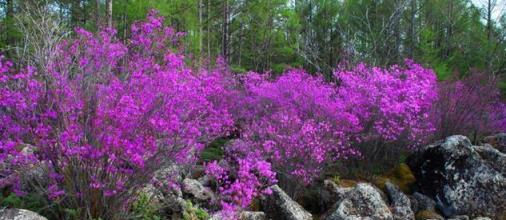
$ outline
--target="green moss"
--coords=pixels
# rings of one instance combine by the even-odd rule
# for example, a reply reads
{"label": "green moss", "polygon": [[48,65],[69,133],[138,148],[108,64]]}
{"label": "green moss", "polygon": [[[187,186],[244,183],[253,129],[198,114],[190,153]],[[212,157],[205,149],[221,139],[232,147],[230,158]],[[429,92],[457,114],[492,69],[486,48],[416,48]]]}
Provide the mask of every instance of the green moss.
{"label": "green moss", "polygon": [[411,194],[411,189],[413,185],[416,181],[416,179],[409,167],[405,163],[401,163],[396,167],[389,171],[383,175],[376,177],[374,180],[375,185],[384,191],[385,191],[385,185],[386,181],[389,181],[398,186],[404,193]]}
{"label": "green moss", "polygon": [[256,198],[250,203],[249,207],[248,205],[250,211],[262,211],[260,200],[257,198]]}
{"label": "green moss", "polygon": [[342,179],[338,185],[338,186],[343,187],[355,187],[358,183],[358,181],[347,179]]}
{"label": "green moss", "polygon": [[415,219],[418,220],[436,219],[440,220],[444,220],[444,218],[440,215],[432,211],[427,210],[423,210],[416,213]]}
{"label": "green moss", "polygon": [[332,177],[331,180],[338,185],[340,184],[341,180],[339,175],[336,175]]}

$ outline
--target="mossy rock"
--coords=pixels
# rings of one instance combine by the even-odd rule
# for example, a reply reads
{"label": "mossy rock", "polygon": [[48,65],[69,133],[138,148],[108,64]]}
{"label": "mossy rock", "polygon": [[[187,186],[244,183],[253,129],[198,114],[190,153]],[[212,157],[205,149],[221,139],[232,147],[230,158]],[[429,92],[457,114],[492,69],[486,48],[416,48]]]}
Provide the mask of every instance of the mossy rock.
{"label": "mossy rock", "polygon": [[424,220],[431,219],[444,220],[444,217],[443,217],[437,213],[433,211],[427,210],[423,210],[416,213],[415,218],[417,220]]}
{"label": "mossy rock", "polygon": [[255,198],[255,200],[254,198],[248,207],[248,210],[253,211],[262,211],[260,200],[257,198]]}
{"label": "mossy rock", "polygon": [[356,186],[359,181],[357,180],[345,179],[341,179],[340,176],[337,175],[330,178],[337,186],[342,187],[352,187]]}
{"label": "mossy rock", "polygon": [[379,176],[374,179],[374,184],[379,188],[384,191],[386,191],[385,184],[388,180],[392,183],[398,186],[404,193],[409,194],[413,193],[411,188],[416,181],[415,177],[408,165],[403,162],[396,167],[389,171],[383,175]]}
{"label": "mossy rock", "polygon": [[340,183],[336,183],[338,186],[343,187],[355,187],[359,182],[359,181],[347,179],[343,179],[338,182]]}

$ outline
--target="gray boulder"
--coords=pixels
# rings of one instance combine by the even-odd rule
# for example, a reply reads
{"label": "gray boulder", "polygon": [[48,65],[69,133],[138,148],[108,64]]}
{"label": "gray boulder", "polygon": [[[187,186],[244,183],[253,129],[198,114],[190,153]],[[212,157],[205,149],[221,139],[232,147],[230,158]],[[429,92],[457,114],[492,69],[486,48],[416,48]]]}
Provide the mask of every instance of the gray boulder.
{"label": "gray boulder", "polygon": [[258,212],[248,211],[244,211],[240,213],[240,215],[239,219],[242,220],[267,220],[267,218],[264,212]]}
{"label": "gray boulder", "polygon": [[349,192],[354,189],[352,188],[354,187],[341,187],[337,185],[334,181],[330,180],[326,179],[328,180],[324,180],[323,186],[324,192],[321,194],[325,196],[322,197],[323,202],[325,205],[325,211],[333,207],[334,205],[335,204],[343,199],[344,199],[348,192]]}
{"label": "gray boulder", "polygon": [[450,218],[447,219],[449,220],[468,220],[470,219],[469,216],[465,215],[457,215],[459,216],[454,216]]}
{"label": "gray boulder", "polygon": [[279,186],[275,185],[271,187],[272,194],[264,197],[261,200],[261,204],[264,211],[267,216],[272,219],[287,220],[312,220],[313,218],[311,214],[305,210],[299,204],[293,201]]}
{"label": "gray boulder", "polygon": [[385,184],[386,190],[390,199],[392,208],[392,212],[394,219],[403,220],[413,220],[415,219],[415,215],[411,208],[411,203],[409,198],[395,185],[388,181]]}
{"label": "gray boulder", "polygon": [[164,167],[155,172],[153,179],[153,184],[148,184],[141,190],[148,195],[151,199],[152,204],[159,207],[163,207],[163,211],[169,215],[180,215],[184,210],[185,205],[186,201],[184,200],[183,195],[180,184],[177,183],[182,182],[186,169],[183,167],[178,165],[172,164]]}
{"label": "gray boulder", "polygon": [[190,179],[186,178],[185,180],[184,178],[182,185],[182,189],[183,193],[189,194],[189,195],[197,200],[197,201],[202,202],[211,202],[215,200],[215,196],[213,192],[208,188],[202,185],[202,183],[197,180],[193,179]]}
{"label": "gray boulder", "polygon": [[343,199],[337,202],[331,210],[326,215],[323,219],[327,220],[372,219],[393,219],[393,216],[388,206],[385,202],[379,190],[371,185],[366,183],[358,183],[351,191],[347,192]]}
{"label": "gray boulder", "polygon": [[482,142],[485,143],[492,145],[495,148],[504,153],[506,153],[506,133],[499,133],[499,134],[488,136],[483,139]]}
{"label": "gray boulder", "polygon": [[498,218],[505,214],[506,206],[506,188],[505,167],[500,165],[506,159],[506,155],[494,149],[490,145],[478,146],[473,146],[467,137],[459,135],[449,137],[442,141],[424,147],[418,152],[408,158],[408,164],[416,177],[418,186],[422,193],[436,199],[437,206],[446,217],[460,215],[489,216]]}
{"label": "gray boulder", "polygon": [[492,168],[496,170],[504,176],[506,173],[506,154],[501,152],[487,144],[486,144],[482,146],[473,146],[474,150],[481,156],[483,160],[487,162]]}
{"label": "gray boulder", "polygon": [[28,210],[20,209],[0,209],[0,220],[46,220],[48,219],[36,213]]}
{"label": "gray boulder", "polygon": [[[23,174],[19,176],[19,185],[22,191],[27,192],[32,192],[36,191],[39,186],[43,188],[49,185],[48,181],[49,179],[48,172],[49,174],[47,163],[38,161],[25,167],[19,172]],[[27,144],[23,144],[19,146],[21,149],[21,153],[26,156],[33,156],[38,150],[38,148],[32,145]],[[2,174],[1,170],[7,170],[10,164],[0,164],[0,177]]]}
{"label": "gray boulder", "polygon": [[179,165],[173,164],[171,165],[165,166],[155,172],[153,179],[155,182],[157,186],[166,187],[170,187],[173,183],[177,182],[178,183],[182,181],[188,169],[184,167]]}
{"label": "gray boulder", "polygon": [[434,200],[429,197],[418,192],[416,192],[411,195],[411,201],[412,209],[415,213],[422,210],[435,211],[435,208],[436,204]]}
{"label": "gray boulder", "polygon": [[174,219],[181,219],[186,207],[186,202],[182,196],[181,190],[179,186],[175,186],[170,188],[156,187],[151,184],[148,184],[140,190],[140,195],[145,194],[149,199],[149,205],[157,210],[165,217],[171,216],[173,220]]}

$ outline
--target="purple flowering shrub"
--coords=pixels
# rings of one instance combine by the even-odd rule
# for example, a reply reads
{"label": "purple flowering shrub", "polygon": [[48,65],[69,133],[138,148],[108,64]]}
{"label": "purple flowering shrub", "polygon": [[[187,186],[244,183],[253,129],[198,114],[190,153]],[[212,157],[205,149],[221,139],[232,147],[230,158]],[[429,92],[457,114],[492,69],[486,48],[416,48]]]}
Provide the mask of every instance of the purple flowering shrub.
{"label": "purple flowering shrub", "polygon": [[433,71],[413,62],[407,59],[403,67],[395,65],[389,68],[369,67],[364,64],[360,64],[349,71],[337,71],[336,75],[340,80],[340,95],[343,96],[350,108],[359,119],[360,123],[363,127],[360,137],[362,141],[366,141],[378,139],[387,142],[402,139],[411,144],[416,145],[421,144],[427,136],[431,134],[435,129],[430,117],[430,111],[433,104],[437,97],[437,85],[436,76]]}
{"label": "purple flowering shrub", "polygon": [[440,139],[450,135],[459,134],[471,136],[474,142],[484,135],[491,134],[495,132],[506,132],[506,103],[501,101],[500,92],[497,86],[497,77],[477,72],[461,80],[452,80],[440,82],[439,91],[439,99],[435,106],[433,115],[435,119],[437,131],[435,133],[435,138]]}
{"label": "purple flowering shrub", "polygon": [[260,75],[256,73],[249,73],[243,80],[243,92],[240,98],[242,111],[236,118],[239,123],[242,147],[235,147],[245,152],[242,154],[255,154],[272,163],[274,170],[280,175],[296,177],[306,184],[310,183],[314,178],[318,176],[323,166],[330,161],[357,155],[359,153],[351,147],[353,134],[360,130],[357,117],[347,108],[347,104],[338,95],[336,86],[326,82],[320,77],[312,76],[301,70],[290,70],[275,80],[269,80],[267,75]]}
{"label": "purple flowering shrub", "polygon": [[[428,141],[435,129],[431,114],[431,109],[438,96],[437,91],[437,82],[435,73],[431,70],[423,67],[410,60],[406,60],[403,66],[394,65],[387,68],[371,67],[364,64],[360,64],[350,70],[339,70],[334,74],[340,81],[339,92],[351,110],[359,119],[362,129],[357,136],[359,140],[356,144],[362,155],[361,159],[347,162],[350,166],[343,166],[347,172],[354,171],[347,168],[358,169],[365,173],[384,169],[397,163],[393,158],[398,158],[403,151],[415,148]],[[363,160],[370,161],[365,164]]]}
{"label": "purple flowering shrub", "polygon": [[301,70],[289,70],[278,78],[270,79],[268,74],[248,73],[240,79],[241,85],[236,87],[237,104],[230,107],[240,133],[239,140],[226,147],[233,150],[235,158],[260,158],[271,163],[281,185],[286,188],[297,179],[305,185],[311,184],[329,164],[349,158],[355,158],[370,149],[357,147],[368,146],[371,141],[382,142],[392,142],[403,138],[408,146],[418,146],[434,129],[430,116],[430,108],[437,97],[436,88],[436,76],[432,71],[410,61],[406,61],[405,67],[395,66],[385,69],[368,67],[362,64],[349,71],[336,71],[339,84],[326,81],[320,77],[311,75]]}
{"label": "purple flowering shrub", "polygon": [[[171,28],[163,26],[163,18],[151,12],[146,21],[132,25],[132,37],[128,44],[121,43],[114,36],[114,30],[104,30],[95,35],[82,29],[76,31],[76,37],[59,45],[57,56],[37,75],[30,69],[17,73],[10,73],[10,63],[2,62],[0,74],[2,93],[0,97],[0,116],[3,122],[0,126],[0,159],[8,158],[11,169],[2,171],[2,184],[15,184],[16,180],[22,173],[14,165],[32,163],[43,165],[49,172],[48,183],[40,188],[49,199],[62,203],[66,207],[79,209],[81,218],[101,218],[114,219],[126,211],[134,198],[134,192],[150,180],[154,172],[162,166],[173,163],[192,163],[206,144],[218,137],[226,135],[233,122],[227,110],[219,101],[219,96],[226,93],[222,78],[216,71],[195,71],[185,65],[183,56],[173,50],[178,46],[179,35]],[[28,144],[38,147],[34,155],[25,155],[15,147]]]}
{"label": "purple flowering shrub", "polygon": [[[430,115],[433,102],[437,99],[437,84],[435,74],[430,70],[408,60],[404,66],[394,66],[385,69],[368,67],[362,64],[349,71],[336,71],[339,84],[326,81],[320,77],[311,75],[301,70],[290,70],[274,80],[270,76],[251,72],[240,78],[240,84],[235,87],[235,105],[229,105],[239,131],[239,139],[226,146],[227,161],[235,161],[233,166],[228,165],[222,166],[216,163],[208,164],[208,173],[216,179],[220,186],[220,190],[226,194],[232,190],[243,190],[241,194],[245,199],[240,202],[225,203],[224,207],[235,206],[240,208],[251,201],[250,195],[255,195],[264,188],[251,184],[234,188],[231,183],[243,183],[234,173],[238,173],[241,168],[236,161],[245,160],[265,161],[270,163],[280,184],[294,196],[297,192],[297,187],[292,184],[298,182],[307,186],[320,176],[327,166],[335,162],[367,154],[371,147],[370,142],[393,142],[403,139],[405,146],[415,147],[424,142],[429,134],[435,130]],[[249,193],[245,193],[245,189],[256,189]],[[223,177],[223,173],[231,174]],[[372,147],[387,147],[373,145]]]}

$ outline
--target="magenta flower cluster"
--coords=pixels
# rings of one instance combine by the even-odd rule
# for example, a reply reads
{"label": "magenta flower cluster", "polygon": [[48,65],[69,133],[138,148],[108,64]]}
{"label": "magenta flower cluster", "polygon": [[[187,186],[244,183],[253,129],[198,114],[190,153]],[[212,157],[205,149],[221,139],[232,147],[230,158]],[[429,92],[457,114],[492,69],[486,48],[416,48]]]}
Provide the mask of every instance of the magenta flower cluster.
{"label": "magenta flower cluster", "polygon": [[335,76],[340,79],[340,93],[346,101],[348,106],[359,119],[362,129],[360,136],[361,141],[378,140],[387,142],[402,139],[414,146],[421,144],[430,137],[431,133],[435,131],[433,122],[430,116],[430,112],[434,103],[438,98],[436,75],[432,70],[423,67],[410,60],[406,60],[404,66],[393,65],[389,68],[369,67],[364,64],[360,64],[349,71],[336,71]]}
{"label": "magenta flower cluster", "polygon": [[236,215],[241,208],[245,208],[250,205],[254,198],[263,195],[267,195],[271,193],[268,187],[276,183],[276,173],[272,171],[271,164],[262,159],[251,154],[245,156],[243,155],[239,156],[229,151],[227,159],[218,163],[217,160],[206,165],[206,173],[216,184],[222,209],[219,214],[225,219],[235,219]]}
{"label": "magenta flower cluster", "polygon": [[312,179],[318,175],[326,162],[359,154],[351,145],[355,134],[359,132],[361,128],[358,119],[347,106],[346,101],[339,96],[339,90],[335,85],[326,82],[320,77],[310,75],[302,70],[290,70],[278,78],[270,81],[267,75],[262,75],[255,73],[250,73],[244,77],[244,88],[239,98],[241,111],[235,116],[241,128],[242,147],[235,147],[242,150],[244,154],[254,154],[264,158],[272,163],[276,172],[298,177],[306,183],[310,183]]}

